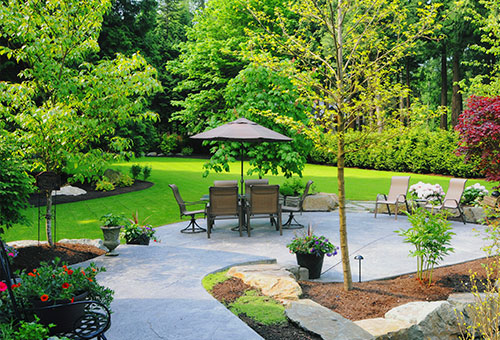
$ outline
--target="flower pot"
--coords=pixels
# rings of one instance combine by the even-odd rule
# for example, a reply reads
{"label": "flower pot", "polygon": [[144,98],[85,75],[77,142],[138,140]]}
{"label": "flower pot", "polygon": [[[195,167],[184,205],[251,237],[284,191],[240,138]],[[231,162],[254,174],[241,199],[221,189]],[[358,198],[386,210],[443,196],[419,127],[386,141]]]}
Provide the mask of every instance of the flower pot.
{"label": "flower pot", "polygon": [[[51,335],[64,332],[69,332],[73,330],[76,321],[84,315],[85,304],[74,304],[67,300],[59,300],[55,302],[43,302],[38,299],[31,302],[35,308],[34,314],[38,316],[41,324],[47,326],[52,323],[56,326],[50,329],[50,333]],[[89,293],[85,292],[74,297],[74,301],[84,301],[88,294]],[[55,304],[60,306],[44,309],[38,309],[36,308],[48,307]]]}
{"label": "flower pot", "polygon": [[129,240],[126,241],[127,244],[142,245],[149,245],[150,241],[150,237],[144,234],[141,235],[133,239]]}
{"label": "flower pot", "polygon": [[491,192],[491,196],[495,197],[499,197],[500,196],[500,192],[496,190]]}
{"label": "flower pot", "polygon": [[103,231],[104,241],[103,243],[105,247],[109,249],[109,252],[105,255],[115,256],[119,254],[113,251],[120,243],[119,239],[121,226],[117,226],[107,227],[101,226],[101,230]]}
{"label": "flower pot", "polygon": [[309,279],[316,279],[320,277],[322,266],[323,265],[324,253],[320,256],[313,254],[296,253],[297,262],[299,266],[307,268],[309,271]]}

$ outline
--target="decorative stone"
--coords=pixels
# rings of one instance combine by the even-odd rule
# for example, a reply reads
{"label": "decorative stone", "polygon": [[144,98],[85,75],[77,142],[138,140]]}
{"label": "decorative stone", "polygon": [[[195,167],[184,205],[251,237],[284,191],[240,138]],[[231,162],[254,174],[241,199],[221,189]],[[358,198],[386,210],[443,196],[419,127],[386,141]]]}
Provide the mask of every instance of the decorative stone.
{"label": "decorative stone", "polygon": [[58,242],[62,243],[75,244],[81,244],[93,246],[103,250],[108,251],[108,249],[104,246],[103,241],[102,239],[62,239]]}
{"label": "decorative stone", "polygon": [[484,209],[481,207],[463,207],[463,208],[464,215],[466,222],[473,223],[480,223],[480,221],[486,218],[486,214],[484,213]]}
{"label": "decorative stone", "polygon": [[298,300],[298,298],[302,293],[301,287],[295,280],[294,275],[282,267],[276,264],[256,264],[258,265],[237,266],[233,267],[228,271],[228,275],[239,278],[245,283],[253,287],[261,289],[263,294],[274,298],[287,304],[289,300]]}
{"label": "decorative stone", "polygon": [[121,174],[119,171],[111,169],[107,169],[104,173],[104,177],[106,177],[109,181],[113,183],[117,183],[120,179],[122,175]]}
{"label": "decorative stone", "polygon": [[338,197],[336,194],[326,193],[319,193],[314,195],[310,195],[305,198],[303,204],[303,211],[331,211],[335,209],[338,205]]}
{"label": "decorative stone", "polygon": [[288,271],[291,272],[295,277],[295,279],[300,281],[303,280],[308,280],[309,276],[309,272],[307,268],[301,267],[297,265],[292,265],[284,268]]}
{"label": "decorative stone", "polygon": [[51,193],[54,195],[62,195],[75,196],[82,195],[87,193],[86,191],[80,188],[68,185],[67,186],[63,186],[60,190],[55,190]]}
{"label": "decorative stone", "polygon": [[148,157],[156,157],[157,155],[157,153],[155,152],[150,152],[145,155]]}
{"label": "decorative stone", "polygon": [[309,299],[304,299],[297,301],[292,301],[289,306],[285,310],[287,317],[293,322],[297,324],[301,327],[319,335],[325,340],[355,340],[374,339],[372,335],[351,321],[332,311],[327,308],[320,305]]}
{"label": "decorative stone", "polygon": [[406,329],[413,325],[405,321],[399,320],[380,318],[371,318],[373,319],[368,319],[356,321],[353,322],[359,326],[372,335],[377,338],[381,336],[390,337],[390,333],[395,333],[401,330]]}

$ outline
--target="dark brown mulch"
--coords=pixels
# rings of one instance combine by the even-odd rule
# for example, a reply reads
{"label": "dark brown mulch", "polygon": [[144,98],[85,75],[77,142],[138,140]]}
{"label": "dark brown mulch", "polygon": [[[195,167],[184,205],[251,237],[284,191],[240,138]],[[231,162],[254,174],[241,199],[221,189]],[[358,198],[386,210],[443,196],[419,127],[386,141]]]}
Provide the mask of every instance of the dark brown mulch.
{"label": "dark brown mulch", "polygon": [[106,252],[93,246],[78,244],[74,244],[56,243],[54,248],[50,248],[47,244],[43,244],[35,246],[17,248],[18,252],[18,256],[13,260],[12,270],[23,269],[30,271],[39,266],[40,262],[49,262],[55,259],[56,257],[69,264],[74,264],[85,261],[104,254]]}
{"label": "dark brown mulch", "polygon": [[[118,187],[111,191],[96,191],[94,187],[88,184],[76,184],[72,185],[87,191],[87,193],[83,195],[74,196],[70,195],[60,195],[54,196],[53,203],[58,204],[68,203],[75,202],[92,199],[112,196],[142,190],[149,188],[155,184],[147,181],[135,180],[134,185],[127,187]],[[46,202],[44,194],[39,193],[35,193],[30,196],[28,201],[30,205],[36,207],[41,206],[45,206]]]}

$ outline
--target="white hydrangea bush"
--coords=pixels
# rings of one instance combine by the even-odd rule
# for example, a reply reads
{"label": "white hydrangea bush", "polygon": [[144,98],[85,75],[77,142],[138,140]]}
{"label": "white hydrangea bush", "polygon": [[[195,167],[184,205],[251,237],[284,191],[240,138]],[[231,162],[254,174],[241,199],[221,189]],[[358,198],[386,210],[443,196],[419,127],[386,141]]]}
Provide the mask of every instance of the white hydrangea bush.
{"label": "white hydrangea bush", "polygon": [[431,200],[436,200],[443,197],[445,193],[442,187],[438,184],[433,184],[420,182],[409,187],[409,193],[413,199],[423,199],[433,201]]}
{"label": "white hydrangea bush", "polygon": [[464,191],[462,198],[461,203],[465,205],[472,205],[476,206],[479,205],[484,196],[488,195],[489,191],[485,188],[485,186],[478,184],[480,183],[476,183],[472,185],[467,187]]}

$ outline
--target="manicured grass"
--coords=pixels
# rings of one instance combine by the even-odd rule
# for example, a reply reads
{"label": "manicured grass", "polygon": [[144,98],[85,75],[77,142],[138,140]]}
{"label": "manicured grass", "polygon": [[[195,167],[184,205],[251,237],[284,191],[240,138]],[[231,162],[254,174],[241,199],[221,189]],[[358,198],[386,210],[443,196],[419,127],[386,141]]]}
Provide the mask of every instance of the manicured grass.
{"label": "manicured grass", "polygon": [[[102,238],[102,233],[99,227],[99,218],[103,215],[109,213],[123,213],[127,216],[131,216],[137,210],[141,219],[149,216],[148,222],[155,226],[159,226],[175,222],[180,220],[178,207],[167,184],[176,183],[185,201],[195,201],[208,192],[208,187],[212,185],[214,180],[240,179],[240,163],[232,164],[230,173],[212,174],[205,178],[201,177],[203,172],[202,166],[207,160],[184,158],[142,158],[129,163],[118,163],[114,167],[128,173],[131,165],[135,163],[152,166],[152,173],[149,180],[156,184],[152,187],[142,191],[104,198],[57,205],[57,224],[56,233],[57,239],[66,238]],[[395,175],[405,175],[401,173],[359,169],[345,169],[346,193],[347,198],[351,200],[375,200],[377,193],[387,193],[390,185],[390,178]],[[308,164],[303,174],[303,181],[313,180],[317,191],[324,192],[337,192],[336,167]],[[31,222],[30,226],[16,226],[8,230],[5,235],[5,240],[37,239],[37,224],[38,208],[30,208],[25,212]],[[411,176],[410,185],[420,181],[431,183],[439,183],[447,191],[449,177],[429,175],[406,174]],[[280,176],[266,176],[272,184],[282,184],[286,178]],[[478,182],[490,189],[494,185],[481,180],[469,180],[468,185]],[[42,241],[44,238],[44,219],[41,223]],[[42,206],[41,215],[45,214]],[[246,176],[245,178],[258,178]]]}

